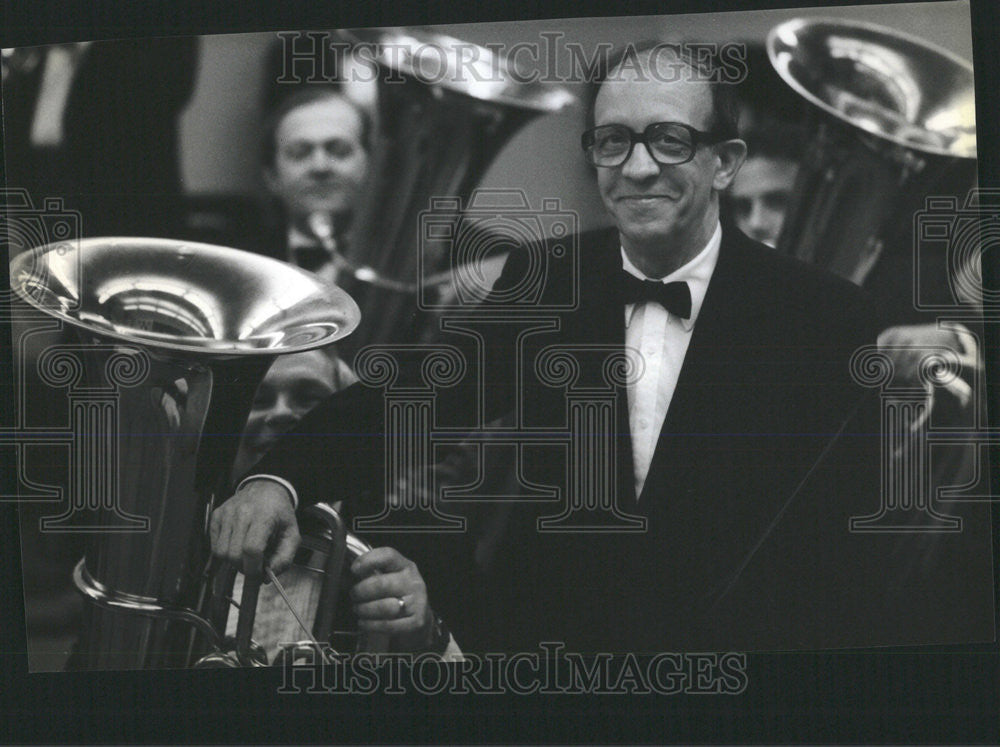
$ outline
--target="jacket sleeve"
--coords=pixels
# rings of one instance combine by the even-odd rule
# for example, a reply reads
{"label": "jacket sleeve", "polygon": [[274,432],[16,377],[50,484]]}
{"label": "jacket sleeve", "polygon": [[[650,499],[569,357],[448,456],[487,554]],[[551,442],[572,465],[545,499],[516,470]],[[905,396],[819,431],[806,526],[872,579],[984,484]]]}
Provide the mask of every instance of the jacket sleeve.
{"label": "jacket sleeve", "polygon": [[[387,388],[357,383],[333,395],[314,409],[255,466],[251,474],[276,475],[294,485],[300,504],[342,500],[353,502],[381,499],[385,492]],[[485,423],[496,419],[513,407],[516,388],[514,376],[502,366],[514,360],[513,349],[517,339],[502,323],[475,324],[469,333],[445,332],[437,344],[453,347],[465,363],[465,374],[455,385],[437,388],[434,404],[434,418],[453,428],[477,429],[484,424],[477,421],[481,408]],[[400,371],[392,386],[399,390],[411,386],[417,389],[426,388],[421,363],[433,344],[422,350],[393,352]],[[503,291],[525,272],[526,255],[516,251],[508,260],[493,290]],[[481,319],[498,319],[504,312],[504,304],[488,297],[474,312]]]}

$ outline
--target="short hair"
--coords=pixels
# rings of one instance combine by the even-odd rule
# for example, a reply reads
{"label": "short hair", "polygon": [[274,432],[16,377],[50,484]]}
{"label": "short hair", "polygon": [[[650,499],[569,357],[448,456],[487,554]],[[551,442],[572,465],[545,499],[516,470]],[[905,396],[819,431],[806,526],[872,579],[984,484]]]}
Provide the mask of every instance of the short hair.
{"label": "short hair", "polygon": [[345,95],[340,88],[324,86],[316,88],[303,88],[286,96],[281,102],[265,119],[261,135],[260,148],[261,165],[269,167],[275,165],[276,151],[276,136],[279,125],[291,111],[304,106],[331,99],[336,99],[344,102],[354,109],[358,115],[362,130],[361,135],[361,145],[369,153],[371,149],[371,118],[367,111]]}
{"label": "short hair", "polygon": [[[659,50],[667,50],[694,72],[698,80],[704,80],[709,86],[712,99],[712,121],[710,130],[724,139],[735,139],[739,137],[739,108],[734,84],[724,79],[720,72],[719,62],[714,55],[695,55],[691,44],[651,40],[631,43],[613,50],[601,60],[591,79],[587,94],[586,106],[586,128],[592,128],[595,124],[595,102],[601,88],[615,70],[627,61],[636,60],[647,53]],[[699,52],[709,48],[704,45],[699,45]]]}

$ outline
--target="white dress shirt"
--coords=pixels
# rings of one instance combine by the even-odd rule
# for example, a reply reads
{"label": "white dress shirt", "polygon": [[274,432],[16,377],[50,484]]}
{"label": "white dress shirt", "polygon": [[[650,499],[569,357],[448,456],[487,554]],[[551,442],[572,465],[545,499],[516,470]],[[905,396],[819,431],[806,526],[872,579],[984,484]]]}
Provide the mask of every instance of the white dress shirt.
{"label": "white dress shirt", "polygon": [[677,281],[687,282],[692,299],[691,318],[685,320],[670,313],[658,302],[629,303],[625,305],[626,346],[639,352],[644,363],[641,376],[628,387],[629,422],[631,431],[636,496],[640,496],[647,476],[663,422],[670,405],[698,315],[717,261],[721,239],[721,226],[717,224],[715,231],[702,251],[689,262],[664,278],[648,278],[633,265],[622,248],[623,269],[637,278],[667,283]]}

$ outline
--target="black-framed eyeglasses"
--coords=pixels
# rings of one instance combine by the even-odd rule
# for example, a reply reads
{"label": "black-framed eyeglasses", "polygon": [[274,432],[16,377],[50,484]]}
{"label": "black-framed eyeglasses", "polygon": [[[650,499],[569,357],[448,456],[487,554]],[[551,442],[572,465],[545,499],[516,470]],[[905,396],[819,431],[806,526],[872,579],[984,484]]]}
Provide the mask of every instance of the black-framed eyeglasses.
{"label": "black-framed eyeglasses", "polygon": [[612,124],[595,127],[583,133],[581,142],[588,160],[597,167],[616,167],[625,163],[630,157],[637,142],[644,144],[653,160],[662,165],[679,165],[693,160],[698,145],[720,142],[728,138],[717,133],[700,131],[687,124],[675,122],[661,122],[648,125],[640,134],[623,125]]}

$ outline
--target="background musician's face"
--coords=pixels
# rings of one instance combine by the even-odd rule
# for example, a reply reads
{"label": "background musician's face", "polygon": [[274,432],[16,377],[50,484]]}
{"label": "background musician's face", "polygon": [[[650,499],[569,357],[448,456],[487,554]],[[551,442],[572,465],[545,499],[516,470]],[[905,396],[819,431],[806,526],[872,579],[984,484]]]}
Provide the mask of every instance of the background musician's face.
{"label": "background musician's face", "polygon": [[793,191],[798,165],[791,159],[757,156],[748,158],[729,190],[733,211],[734,222],[747,235],[772,247],[776,246]]}
{"label": "background musician's face", "polygon": [[363,142],[364,127],[360,114],[351,103],[340,97],[332,97],[307,103],[290,110],[277,126],[275,133],[275,153],[273,165],[265,170],[265,178],[269,189],[283,204],[293,220],[302,219],[310,213],[320,211],[337,214],[350,210],[361,188],[368,168],[368,155]]}
{"label": "background musician's face", "polygon": [[335,392],[337,387],[337,372],[334,362],[322,351],[310,351],[277,357],[257,391],[242,439],[234,468],[234,476],[242,475],[260,459],[279,437],[293,426],[314,407]]}
{"label": "background musician's face", "polygon": [[[619,167],[597,169],[598,186],[604,203],[620,232],[624,249],[641,270],[653,276],[666,274],[695,256],[711,237],[718,219],[718,191],[726,188],[742,161],[743,145],[740,140],[714,145],[699,144],[691,161],[675,165],[662,165],[654,161],[644,144],[636,144],[628,160]],[[675,62],[654,74],[640,67],[620,68],[599,89],[594,108],[594,126],[618,123],[640,133],[651,123],[671,121],[686,124],[704,132],[713,127],[712,95],[708,83],[693,79],[687,68],[679,68]]]}

